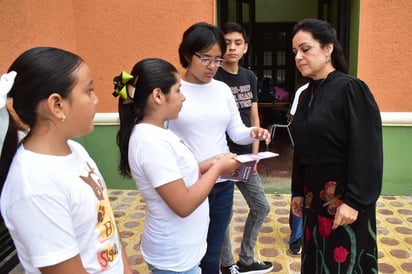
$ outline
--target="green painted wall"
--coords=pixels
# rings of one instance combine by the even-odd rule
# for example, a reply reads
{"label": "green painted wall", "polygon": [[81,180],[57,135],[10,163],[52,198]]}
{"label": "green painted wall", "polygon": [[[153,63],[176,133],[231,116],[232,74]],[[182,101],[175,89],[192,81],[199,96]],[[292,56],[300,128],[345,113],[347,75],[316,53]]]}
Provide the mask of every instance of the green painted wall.
{"label": "green painted wall", "polygon": [[349,61],[348,59],[349,70],[349,74],[357,76],[358,55],[359,35],[359,24],[360,8],[360,4],[359,0],[351,0],[351,8],[350,35],[349,56],[348,55]]}
{"label": "green painted wall", "polygon": [[[388,195],[412,195],[412,159],[411,155],[412,151],[412,127],[404,126],[388,126],[383,128],[384,156],[384,172],[383,189],[382,193]],[[135,189],[137,185],[131,180],[122,178],[119,174],[117,168],[119,156],[116,143],[117,125],[96,125],[93,133],[89,135],[75,140],[83,144],[96,162],[109,188],[124,189]]]}
{"label": "green painted wall", "polygon": [[390,126],[388,127],[384,127],[383,132],[384,154],[383,194],[391,195],[412,195],[412,127]]}
{"label": "green painted wall", "polygon": [[86,146],[85,147],[91,156],[95,161],[108,187],[112,189],[133,189],[137,187],[133,180],[124,178],[120,175],[118,170],[119,154],[118,147],[116,143],[116,136],[118,129],[118,125],[95,125],[93,133],[75,140]]}

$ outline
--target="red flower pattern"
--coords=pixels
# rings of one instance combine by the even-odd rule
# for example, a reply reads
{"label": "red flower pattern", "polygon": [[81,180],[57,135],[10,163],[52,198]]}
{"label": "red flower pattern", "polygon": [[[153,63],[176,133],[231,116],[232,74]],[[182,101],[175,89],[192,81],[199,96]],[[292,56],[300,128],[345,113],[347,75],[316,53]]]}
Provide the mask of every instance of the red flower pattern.
{"label": "red flower pattern", "polygon": [[307,228],[306,226],[305,231],[305,238],[306,242],[309,242],[311,238],[311,232],[308,226]]}
{"label": "red flower pattern", "polygon": [[335,203],[330,204],[327,206],[327,210],[330,215],[334,215],[336,214],[336,210],[343,202],[342,200],[338,199],[334,202]]}
{"label": "red flower pattern", "polygon": [[318,215],[318,227],[320,235],[324,238],[328,238],[330,235],[332,231],[332,227],[333,219],[325,217]]}
{"label": "red flower pattern", "polygon": [[335,190],[337,183],[334,181],[329,181],[325,184],[324,191],[323,189],[320,193],[320,198],[324,201],[328,201],[335,197]]}
{"label": "red flower pattern", "polygon": [[334,259],[337,263],[341,263],[345,262],[349,253],[349,251],[343,247],[341,246],[334,248]]}
{"label": "red flower pattern", "polygon": [[334,215],[336,214],[336,210],[343,202],[340,195],[335,196],[335,191],[337,183],[334,181],[328,181],[325,185],[324,189],[320,193],[320,199],[326,202],[323,206],[327,206],[327,210],[330,215]]}

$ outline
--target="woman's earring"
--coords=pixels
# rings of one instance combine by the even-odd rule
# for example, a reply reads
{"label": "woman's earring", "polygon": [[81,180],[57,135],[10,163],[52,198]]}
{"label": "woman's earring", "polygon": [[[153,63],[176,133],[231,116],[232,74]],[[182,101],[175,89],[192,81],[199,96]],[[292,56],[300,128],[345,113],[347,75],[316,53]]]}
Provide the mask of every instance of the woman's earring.
{"label": "woman's earring", "polygon": [[64,122],[66,118],[66,116],[64,114],[62,118],[61,117],[61,122]]}

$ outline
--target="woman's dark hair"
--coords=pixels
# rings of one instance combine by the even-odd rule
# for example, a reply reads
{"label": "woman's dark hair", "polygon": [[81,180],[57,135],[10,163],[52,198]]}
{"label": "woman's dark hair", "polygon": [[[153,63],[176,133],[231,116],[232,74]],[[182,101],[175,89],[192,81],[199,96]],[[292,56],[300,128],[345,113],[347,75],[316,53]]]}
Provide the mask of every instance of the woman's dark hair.
{"label": "woman's dark hair", "polygon": [[[37,106],[41,101],[47,99],[52,93],[58,93],[63,98],[68,98],[77,81],[73,73],[80,65],[83,61],[80,57],[70,52],[61,49],[49,47],[37,47],[28,50],[21,54],[12,64],[7,72],[14,71],[17,73],[14,83],[9,93],[9,97],[13,98],[13,107],[20,120],[32,129],[37,119]],[[18,125],[9,114],[9,126],[6,135],[0,159],[0,187],[2,188],[8,173],[13,158],[19,144],[18,135]]]}
{"label": "woman's dark hair", "polygon": [[120,127],[117,136],[117,144],[120,150],[120,155],[119,170],[122,176],[126,178],[131,178],[131,175],[128,157],[129,142],[132,131],[135,125],[143,119],[148,98],[155,88],[160,88],[163,94],[168,95],[172,86],[176,84],[178,79],[177,77],[178,73],[177,69],[171,64],[164,60],[156,58],[148,58],[142,60],[135,64],[130,74],[134,77],[129,83],[134,83],[135,90],[133,102],[124,104],[125,100],[119,97],[118,107],[120,122]]}
{"label": "woman's dark hair", "polygon": [[207,50],[213,46],[213,45],[218,44],[221,50],[222,57],[226,50],[226,44],[224,36],[221,30],[215,26],[208,23],[203,22],[199,22],[191,26],[184,32],[182,40],[178,50],[180,63],[185,68],[187,68],[189,64],[189,61],[196,52],[203,51]]}
{"label": "woman's dark hair", "polygon": [[246,43],[248,43],[248,39],[245,28],[244,28],[239,24],[235,22],[230,21],[228,22],[227,22],[221,26],[221,29],[224,35],[235,32],[241,33]]}
{"label": "woman's dark hair", "polygon": [[347,65],[341,45],[337,39],[336,31],[331,24],[325,21],[311,18],[307,18],[302,20],[295,25],[292,32],[292,39],[298,31],[303,31],[311,33],[314,39],[320,43],[322,48],[329,44],[333,44],[334,48],[332,53],[331,60],[332,64],[335,69],[347,74],[348,70]]}

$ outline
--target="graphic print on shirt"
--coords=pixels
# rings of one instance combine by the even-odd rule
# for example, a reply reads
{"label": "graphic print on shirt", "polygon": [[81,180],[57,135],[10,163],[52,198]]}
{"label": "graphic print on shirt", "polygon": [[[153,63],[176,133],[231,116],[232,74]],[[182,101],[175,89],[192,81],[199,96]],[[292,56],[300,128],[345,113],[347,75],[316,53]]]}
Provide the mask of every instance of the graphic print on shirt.
{"label": "graphic print on shirt", "polygon": [[238,109],[251,107],[252,103],[253,95],[250,84],[246,84],[248,85],[244,85],[231,87],[230,88],[237,104]]}
{"label": "graphic print on shirt", "polygon": [[[103,179],[100,174],[95,171],[89,163],[87,163],[88,169],[88,177],[80,176],[81,179],[91,187],[99,201],[96,205],[97,219],[96,227],[99,232],[99,239],[102,244],[117,235],[117,229],[115,223],[114,216],[111,208],[110,203]],[[104,270],[110,267],[110,263],[114,262],[118,257],[120,246],[117,238],[115,241],[111,241],[111,243],[105,246],[104,250],[102,250],[97,254],[97,258],[103,270]]]}

